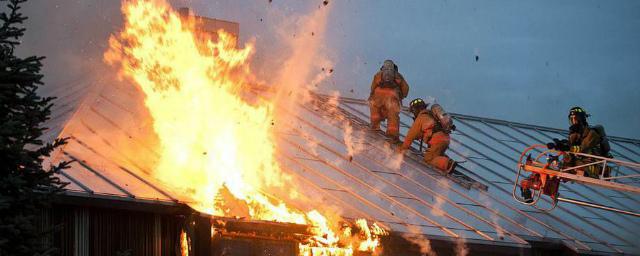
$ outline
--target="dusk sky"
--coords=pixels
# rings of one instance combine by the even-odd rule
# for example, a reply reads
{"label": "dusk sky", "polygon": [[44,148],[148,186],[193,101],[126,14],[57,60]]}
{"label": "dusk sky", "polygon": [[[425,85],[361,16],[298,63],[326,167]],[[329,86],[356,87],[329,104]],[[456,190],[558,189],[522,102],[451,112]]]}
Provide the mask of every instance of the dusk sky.
{"label": "dusk sky", "polygon": [[[475,0],[397,1],[330,1],[328,21],[322,44],[335,72],[323,83],[323,90],[337,89],[346,97],[367,98],[371,79],[384,59],[394,59],[411,87],[409,97],[434,98],[451,112],[488,117],[561,128],[568,128],[567,111],[574,105],[583,106],[591,115],[591,124],[604,124],[609,135],[640,138],[640,13],[640,1],[588,1],[584,0],[546,1],[479,1]],[[104,75],[101,59],[109,34],[120,28],[122,18],[119,9],[120,1],[89,0],[79,1],[57,0],[31,0],[25,8],[28,16],[27,33],[19,52],[23,54],[47,56],[45,71],[46,92]],[[258,64],[271,56],[270,48],[280,48],[283,33],[280,24],[307,14],[320,6],[322,1],[259,1],[173,0],[174,7],[188,6],[198,15],[240,22],[241,41],[255,41],[257,49],[255,60]],[[312,32],[292,30],[291,34]]]}

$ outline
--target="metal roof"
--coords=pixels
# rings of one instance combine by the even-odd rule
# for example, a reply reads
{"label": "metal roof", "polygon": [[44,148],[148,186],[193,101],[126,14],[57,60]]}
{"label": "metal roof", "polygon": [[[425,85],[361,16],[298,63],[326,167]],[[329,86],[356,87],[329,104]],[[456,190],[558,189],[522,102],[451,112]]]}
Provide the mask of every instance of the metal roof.
{"label": "metal roof", "polygon": [[[640,254],[636,233],[640,230],[640,219],[597,209],[562,203],[553,212],[543,212],[520,204],[511,199],[517,159],[524,147],[567,136],[564,130],[452,113],[457,126],[448,155],[459,161],[467,161],[458,168],[466,177],[446,176],[422,163],[421,156],[411,153],[399,162],[382,137],[367,130],[369,108],[363,100],[315,95],[312,104],[296,105],[291,109],[283,110],[294,122],[277,125],[279,153],[277,157],[283,170],[306,188],[301,194],[315,204],[336,205],[344,218],[369,218],[396,232],[425,234],[429,239],[451,240],[464,237],[466,243],[526,248],[535,242],[560,243],[579,253],[617,253]],[[141,122],[144,109],[139,92],[133,87],[104,86],[92,91],[65,125],[60,135],[71,139],[57,155],[56,159],[77,160],[70,168],[61,172],[60,178],[68,183],[69,194],[171,205],[184,201],[152,177],[152,164],[158,157],[152,146],[143,143],[151,124]],[[627,210],[640,209],[640,199],[637,195],[567,183],[561,186],[561,196],[600,203]],[[640,163],[640,140],[610,137],[614,157]],[[405,134],[413,119],[404,111],[401,115],[401,133]],[[123,148],[146,152],[147,159],[133,159]],[[358,146],[357,153],[350,155],[345,139]],[[310,206],[290,202],[293,206],[303,209]],[[638,173],[638,170],[620,170],[624,174]],[[345,132],[346,124],[352,128],[350,133]],[[337,98],[338,108],[331,105]]]}

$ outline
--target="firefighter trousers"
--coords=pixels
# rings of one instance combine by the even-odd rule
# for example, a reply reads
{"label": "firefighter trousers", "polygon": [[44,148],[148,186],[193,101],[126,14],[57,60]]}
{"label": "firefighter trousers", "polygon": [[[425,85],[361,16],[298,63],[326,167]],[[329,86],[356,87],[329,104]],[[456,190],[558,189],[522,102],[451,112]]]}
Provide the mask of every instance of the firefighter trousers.
{"label": "firefighter trousers", "polygon": [[387,121],[387,129],[386,134],[391,137],[397,137],[399,133],[399,124],[400,102],[398,95],[398,91],[396,89],[388,88],[376,88],[369,102],[370,108],[370,114],[372,129],[380,129],[380,122],[386,119]]}
{"label": "firefighter trousers", "polygon": [[428,164],[442,171],[447,171],[451,160],[445,153],[450,143],[450,139],[449,135],[443,132],[435,132],[428,142],[428,147],[424,155],[424,161]]}

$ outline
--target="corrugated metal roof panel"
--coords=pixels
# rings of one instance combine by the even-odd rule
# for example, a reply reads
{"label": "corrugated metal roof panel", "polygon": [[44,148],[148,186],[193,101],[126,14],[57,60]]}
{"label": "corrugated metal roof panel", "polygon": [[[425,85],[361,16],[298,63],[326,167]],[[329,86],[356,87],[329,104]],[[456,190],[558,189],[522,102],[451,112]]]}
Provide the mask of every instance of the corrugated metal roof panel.
{"label": "corrugated metal roof panel", "polygon": [[[477,177],[490,183],[490,193],[509,203],[514,204],[516,208],[530,211],[529,216],[552,227],[562,228],[563,233],[569,232],[566,236],[577,238],[585,243],[599,244],[591,249],[603,252],[614,252],[622,250],[618,247],[636,246],[631,238],[634,230],[638,229],[638,220],[633,217],[607,212],[600,210],[565,204],[550,213],[543,213],[513,203],[510,196],[515,168],[516,159],[524,148],[530,144],[535,144],[547,141],[554,137],[567,136],[560,132],[556,132],[552,129],[544,130],[533,128],[526,129],[520,125],[511,125],[505,122],[500,124],[492,121],[480,118],[467,118],[461,115],[454,115],[459,131],[454,132],[451,146],[454,158],[469,161],[462,165],[468,168],[470,176]],[[629,205],[628,202],[637,202],[637,195],[596,188],[591,188],[576,184],[563,184],[564,193],[579,198],[607,204],[625,209],[639,209],[634,205]],[[343,101],[343,105],[352,105],[344,108],[363,118],[368,118],[364,109],[365,104]],[[614,153],[618,153],[616,145],[622,143],[630,143],[613,140]],[[632,152],[626,151],[627,160]],[[628,251],[627,247],[627,252],[637,252],[638,248]],[[628,204],[622,203],[622,199],[626,200]]]}
{"label": "corrugated metal roof panel", "polygon": [[[396,232],[421,233],[433,238],[464,237],[468,243],[501,244],[516,247],[528,247],[528,241],[543,241],[557,239],[576,251],[584,252],[611,253],[621,252],[639,254],[640,250],[635,241],[636,233],[640,228],[640,219],[595,209],[562,203],[554,211],[547,213],[517,203],[511,198],[517,158],[528,144],[545,142],[554,137],[566,136],[563,131],[544,127],[531,126],[492,119],[453,114],[458,130],[453,134],[451,148],[448,154],[457,160],[465,161],[458,170],[475,180],[462,182],[433,170],[420,161],[421,156],[408,156],[394,166],[393,161],[395,156],[382,137],[367,130],[369,109],[363,101],[342,98],[338,109],[327,111],[326,97],[319,94],[314,105],[297,106],[285,111],[293,122],[280,125],[277,132],[279,149],[277,157],[283,170],[309,189],[301,192],[304,197],[322,204],[334,204],[345,218],[365,218],[376,221]],[[141,99],[135,90],[117,91],[103,89],[90,98],[66,125],[63,136],[72,136],[70,143],[63,148],[61,159],[74,158],[80,160],[61,175],[61,179],[70,183],[69,189],[86,193],[110,194],[116,197],[149,198],[164,202],[179,198],[152,178],[150,165],[158,155],[146,138],[150,123],[137,123],[145,110],[135,104]],[[640,198],[636,195],[576,184],[562,184],[561,192],[563,196],[602,203],[629,210],[640,208]],[[615,155],[623,159],[640,160],[640,146],[636,140],[611,137]],[[351,156],[345,142],[348,136],[345,132],[346,122],[353,128],[351,137],[361,150]],[[147,159],[134,159],[117,149],[123,147],[147,152]],[[402,118],[404,134],[412,120],[404,113]],[[290,203],[301,210],[310,207],[299,202]],[[637,173],[637,170],[622,170],[623,173]],[[483,185],[468,186],[469,182]],[[114,136],[127,140],[113,140]],[[488,190],[480,189],[484,185],[488,186]]]}
{"label": "corrugated metal roof panel", "polygon": [[[99,176],[100,172],[99,170],[96,170],[89,166],[81,162],[81,161],[71,163],[69,169],[64,170],[64,173],[72,177],[73,177],[75,184],[79,186],[85,186],[91,190],[85,192],[91,192],[101,194],[105,194],[117,196],[122,197],[127,197],[127,194],[115,187],[106,180]],[[73,160],[70,158],[65,158],[65,160]]]}

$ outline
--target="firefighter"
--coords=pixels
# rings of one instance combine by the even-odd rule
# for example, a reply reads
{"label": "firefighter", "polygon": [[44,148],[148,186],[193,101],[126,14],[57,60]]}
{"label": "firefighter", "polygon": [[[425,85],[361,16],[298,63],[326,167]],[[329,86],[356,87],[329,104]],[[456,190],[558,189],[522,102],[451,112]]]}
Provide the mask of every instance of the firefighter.
{"label": "firefighter", "polygon": [[398,67],[390,60],[385,60],[382,67],[374,76],[371,84],[371,88],[369,100],[370,109],[371,127],[372,130],[380,130],[380,122],[387,119],[387,128],[386,135],[395,142],[399,142],[399,115],[401,107],[401,100],[408,96],[409,87],[406,81],[398,71]]}
{"label": "firefighter", "polygon": [[[570,125],[568,139],[564,140],[554,139],[554,142],[547,144],[548,148],[560,151],[569,151],[575,153],[580,153],[612,158],[609,152],[610,148],[603,126],[599,125],[593,126],[589,126],[587,119],[588,115],[585,110],[580,107],[574,107],[569,110],[568,119]],[[526,202],[532,202],[532,191],[528,188],[540,183],[539,175],[534,174],[528,178],[523,180],[521,184],[521,194]],[[564,157],[564,168],[568,168],[574,166],[578,166],[591,163],[595,160],[589,157],[570,155]],[[572,173],[593,178],[599,178],[602,167],[601,165],[589,165],[585,168],[580,168],[576,170],[571,170]],[[602,175],[606,177],[610,175],[610,168],[605,166],[605,171]]]}
{"label": "firefighter", "polygon": [[421,138],[425,142],[427,142],[428,147],[424,155],[424,161],[428,164],[444,172],[448,173],[455,169],[457,163],[444,154],[448,148],[450,141],[450,133],[455,129],[450,118],[442,109],[441,105],[435,104],[429,109],[427,109],[428,105],[422,99],[418,98],[410,102],[410,110],[414,116],[414,122],[408,132],[402,145],[399,149],[399,152],[405,152],[411,145],[413,140]]}
{"label": "firefighter", "polygon": [[[568,139],[569,152],[588,154],[611,158],[609,145],[604,129],[600,124],[592,127],[588,125],[587,118],[589,115],[580,107],[572,107],[569,112],[568,117],[570,125]],[[599,179],[601,168],[596,165],[591,165],[584,169],[578,169],[577,174]],[[594,160],[587,157],[576,156],[572,156],[568,161],[569,166],[576,166],[586,164]],[[609,175],[608,170],[604,172],[605,177]]]}

